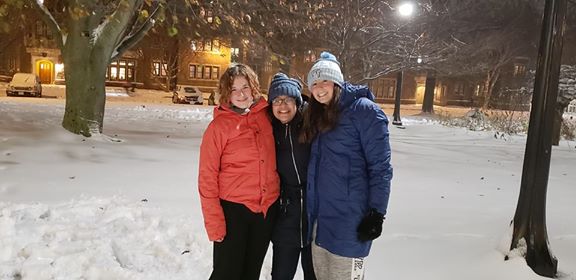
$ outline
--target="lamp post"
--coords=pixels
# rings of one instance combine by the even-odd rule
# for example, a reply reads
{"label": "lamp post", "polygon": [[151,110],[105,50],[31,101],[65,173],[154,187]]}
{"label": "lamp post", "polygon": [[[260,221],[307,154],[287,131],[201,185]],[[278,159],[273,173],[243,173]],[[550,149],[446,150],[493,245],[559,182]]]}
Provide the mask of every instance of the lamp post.
{"label": "lamp post", "polygon": [[[402,123],[400,113],[401,100],[403,81],[403,68],[397,74],[396,81],[396,85],[395,102],[392,125],[402,126]],[[408,18],[413,14],[414,10],[414,4],[410,2],[406,2],[399,5],[397,10],[400,16],[404,18]]]}

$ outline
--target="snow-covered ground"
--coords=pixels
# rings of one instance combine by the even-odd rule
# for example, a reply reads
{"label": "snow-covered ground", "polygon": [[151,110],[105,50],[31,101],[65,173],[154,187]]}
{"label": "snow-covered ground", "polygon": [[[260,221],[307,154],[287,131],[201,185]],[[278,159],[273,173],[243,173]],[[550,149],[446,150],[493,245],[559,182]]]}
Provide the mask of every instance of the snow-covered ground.
{"label": "snow-covered ground", "polygon": [[[0,99],[0,279],[207,279],[210,271],[212,249],[204,231],[197,192],[198,150],[202,133],[212,116],[211,107],[150,104],[107,104],[104,136],[88,138],[71,134],[60,127],[64,106],[61,100],[46,102],[24,102],[17,99]],[[402,117],[406,129],[390,128],[395,172],[390,205],[382,237],[376,240],[367,263],[366,280],[388,279],[427,280],[546,279],[535,275],[520,256],[504,262],[504,252],[510,233],[509,224],[514,214],[520,184],[525,137],[519,136],[496,140],[491,132],[473,132],[458,128],[447,128],[422,118]],[[560,279],[576,279],[576,190],[573,183],[576,179],[576,143],[565,141],[553,149],[548,195],[547,221],[551,247],[558,259]],[[269,255],[264,265],[261,279],[269,279],[270,259]]]}

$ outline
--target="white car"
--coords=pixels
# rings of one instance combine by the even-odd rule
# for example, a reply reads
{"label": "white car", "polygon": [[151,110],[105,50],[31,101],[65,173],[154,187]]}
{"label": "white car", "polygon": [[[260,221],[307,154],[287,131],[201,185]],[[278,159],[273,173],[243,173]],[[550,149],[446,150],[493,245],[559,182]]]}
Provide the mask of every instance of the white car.
{"label": "white car", "polygon": [[178,85],[173,93],[172,102],[179,104],[191,104],[202,105],[204,102],[203,94],[198,87],[194,86],[184,85]]}
{"label": "white car", "polygon": [[39,79],[35,74],[27,73],[15,73],[11,81],[6,88],[6,92],[7,96],[27,96],[42,97],[42,88],[41,83]]}

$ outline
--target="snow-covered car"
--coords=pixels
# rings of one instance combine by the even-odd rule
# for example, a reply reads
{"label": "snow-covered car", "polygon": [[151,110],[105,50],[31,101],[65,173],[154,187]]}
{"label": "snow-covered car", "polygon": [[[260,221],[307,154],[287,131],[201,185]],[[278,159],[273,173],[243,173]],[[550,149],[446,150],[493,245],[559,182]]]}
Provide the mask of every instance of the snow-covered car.
{"label": "snow-covered car", "polygon": [[27,96],[42,97],[42,88],[41,83],[39,77],[34,74],[28,73],[15,73],[11,81],[7,86],[6,91],[7,96]]}
{"label": "snow-covered car", "polygon": [[173,92],[172,102],[179,104],[193,104],[202,105],[204,101],[203,94],[198,87],[194,86],[183,85],[179,85]]}

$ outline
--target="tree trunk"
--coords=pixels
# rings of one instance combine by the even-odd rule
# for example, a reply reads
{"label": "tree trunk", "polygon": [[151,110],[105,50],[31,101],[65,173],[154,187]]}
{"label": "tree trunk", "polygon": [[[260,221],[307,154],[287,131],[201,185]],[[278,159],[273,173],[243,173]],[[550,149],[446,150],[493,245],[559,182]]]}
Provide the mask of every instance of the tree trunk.
{"label": "tree trunk", "polygon": [[524,159],[519,199],[513,221],[513,231],[510,250],[520,247],[521,239],[526,243],[526,262],[537,274],[547,277],[556,277],[558,262],[549,249],[546,225],[546,200],[551,154],[552,126],[557,110],[557,101],[560,63],[567,4],[566,0],[548,0],[545,5],[538,59],[528,134]]}
{"label": "tree trunk", "polygon": [[428,113],[433,114],[434,112],[434,93],[436,82],[436,78],[434,73],[430,72],[426,75],[425,89],[422,107],[422,113]]}
{"label": "tree trunk", "polygon": [[402,123],[400,114],[401,98],[402,94],[403,78],[403,72],[402,70],[397,73],[396,83],[395,102],[395,103],[393,115],[393,120],[392,124],[395,125],[400,125],[401,127]]}
{"label": "tree trunk", "polygon": [[485,91],[483,103],[482,108],[483,109],[485,110],[489,108],[491,97],[493,93],[495,85],[499,77],[500,70],[501,69],[498,68],[488,71],[485,82]]}
{"label": "tree trunk", "polygon": [[559,145],[560,140],[561,136],[561,132],[563,120],[563,114],[566,107],[561,106],[563,105],[558,104],[556,108],[555,113],[553,128],[552,141],[552,145],[557,146]]}
{"label": "tree trunk", "polygon": [[105,107],[105,75],[107,68],[107,64],[99,63],[103,65],[97,67],[95,66],[90,67],[77,63],[64,62],[68,65],[65,72],[66,80],[66,107],[62,125],[66,129],[72,133],[79,134],[89,137],[93,134],[98,134],[102,132]]}
{"label": "tree trunk", "polygon": [[[66,103],[65,112],[62,125],[65,129],[73,133],[82,135],[89,137],[93,134],[98,134],[102,133],[106,97],[105,92],[106,71],[111,57],[113,45],[107,47],[99,45],[95,45],[81,30],[74,28],[69,34],[63,52],[63,61],[66,66],[65,70],[66,88]],[[82,20],[75,26],[82,26]]]}

